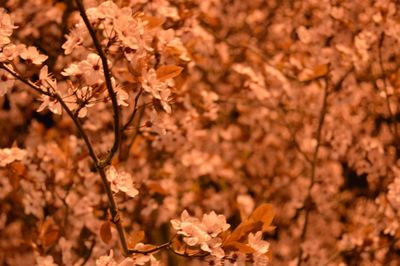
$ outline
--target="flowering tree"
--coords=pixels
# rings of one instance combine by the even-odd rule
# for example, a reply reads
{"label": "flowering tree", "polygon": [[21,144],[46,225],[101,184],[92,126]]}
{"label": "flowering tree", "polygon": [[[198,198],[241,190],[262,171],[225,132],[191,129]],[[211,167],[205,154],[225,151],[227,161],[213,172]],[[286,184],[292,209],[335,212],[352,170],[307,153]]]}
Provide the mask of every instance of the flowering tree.
{"label": "flowering tree", "polygon": [[397,4],[393,1],[259,1],[137,0],[125,1],[69,0],[61,1],[1,1],[0,20],[0,153],[0,259],[1,265],[121,265],[395,265],[400,259],[400,155],[398,87],[400,26]]}

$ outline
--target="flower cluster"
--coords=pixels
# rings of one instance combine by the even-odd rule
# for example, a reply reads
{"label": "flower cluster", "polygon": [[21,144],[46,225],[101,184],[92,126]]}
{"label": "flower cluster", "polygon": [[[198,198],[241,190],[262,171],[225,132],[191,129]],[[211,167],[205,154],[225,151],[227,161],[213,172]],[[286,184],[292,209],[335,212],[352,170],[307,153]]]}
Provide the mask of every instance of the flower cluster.
{"label": "flower cluster", "polygon": [[197,218],[190,216],[186,210],[182,212],[180,220],[175,219],[171,221],[172,226],[177,232],[177,234],[182,235],[185,243],[190,246],[200,246],[201,250],[208,252],[212,255],[218,258],[223,258],[225,255],[224,251],[221,246],[222,246],[222,240],[219,235],[224,232],[230,228],[230,225],[226,223],[226,218],[222,215],[217,215],[214,211],[208,214],[204,214],[201,221]]}

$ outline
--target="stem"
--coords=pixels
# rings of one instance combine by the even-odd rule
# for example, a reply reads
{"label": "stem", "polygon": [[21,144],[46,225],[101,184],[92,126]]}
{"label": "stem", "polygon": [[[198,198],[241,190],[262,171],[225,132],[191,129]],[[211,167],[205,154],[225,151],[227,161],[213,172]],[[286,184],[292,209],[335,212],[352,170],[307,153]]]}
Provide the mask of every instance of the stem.
{"label": "stem", "polygon": [[138,106],[139,99],[143,91],[141,88],[138,93],[135,97],[134,103],[134,107],[133,110],[124,126],[122,127],[122,131],[125,131],[129,126],[132,122],[133,121],[138,110],[139,109]]}
{"label": "stem", "polygon": [[[311,179],[310,184],[307,191],[307,195],[304,202],[303,207],[305,211],[305,215],[304,224],[301,232],[300,239],[301,243],[303,243],[306,237],[309,221],[309,217],[312,210],[312,204],[313,202],[311,194],[313,186],[314,186],[316,177],[316,172],[318,157],[319,150],[321,145],[321,136],[322,130],[327,112],[329,91],[328,92],[329,86],[328,77],[326,77],[326,83],[325,83],[323,99],[322,106],[320,113],[316,135],[316,139],[317,143],[314,151],[313,156],[311,163]],[[342,76],[337,83],[333,86],[332,91],[338,91],[344,81],[349,74],[353,71],[353,66]],[[304,251],[300,244],[300,250],[299,252],[297,266],[300,266],[302,263],[302,258]]]}
{"label": "stem", "polygon": [[96,33],[91,24],[86,14],[85,9],[81,0],[75,0],[80,14],[88,30],[93,42],[97,52],[102,62],[103,69],[106,86],[108,92],[112,102],[112,106],[114,115],[114,142],[112,147],[110,151],[107,155],[105,159],[99,162],[99,166],[103,168],[110,163],[113,158],[119,147],[121,138],[120,121],[120,117],[116,94],[112,86],[110,71],[107,60],[106,56],[96,35]]}
{"label": "stem", "polygon": [[[324,90],[322,107],[320,113],[316,135],[316,139],[317,143],[314,151],[313,156],[311,163],[311,179],[304,205],[305,207],[305,218],[304,223],[300,237],[301,242],[304,242],[307,231],[309,219],[310,214],[311,210],[312,199],[311,192],[315,182],[316,171],[317,161],[319,151],[321,144],[321,134],[327,111],[328,86],[328,78],[326,78]],[[300,245],[300,251],[298,257],[298,261],[297,266],[301,266],[302,262],[303,249]]]}
{"label": "stem", "polygon": [[[383,65],[382,54],[382,48],[384,40],[385,34],[383,33],[382,32],[381,37],[379,42],[378,51],[379,63],[382,74],[382,78],[384,87],[386,103],[388,110],[390,116],[393,124],[394,132],[395,143],[398,143],[399,137],[398,129],[397,124],[396,118],[391,108],[390,103],[387,87],[386,75],[385,70]],[[397,144],[395,149],[399,149],[398,144]],[[390,125],[388,129],[391,129]]]}

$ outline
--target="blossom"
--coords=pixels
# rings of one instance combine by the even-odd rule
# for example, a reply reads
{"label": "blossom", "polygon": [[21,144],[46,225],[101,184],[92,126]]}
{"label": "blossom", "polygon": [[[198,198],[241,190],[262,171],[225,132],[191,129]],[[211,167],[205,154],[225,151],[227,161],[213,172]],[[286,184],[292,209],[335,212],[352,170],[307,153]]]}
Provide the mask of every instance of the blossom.
{"label": "blossom", "polygon": [[65,55],[67,55],[71,54],[74,49],[82,44],[85,39],[86,34],[87,36],[87,29],[86,31],[85,27],[75,27],[77,28],[72,29],[69,34],[65,36],[67,40],[66,41],[62,46],[62,47],[65,51],[64,50]]}
{"label": "blossom", "polygon": [[12,148],[8,148],[0,149],[0,167],[3,167],[15,161],[19,161],[23,160],[26,156],[28,151],[14,147]]}
{"label": "blossom", "polygon": [[161,81],[157,79],[156,71],[154,69],[150,69],[150,70],[144,73],[142,77],[142,86],[144,90],[152,95],[155,99],[159,100],[163,108],[167,113],[171,113],[171,108],[169,104],[170,96],[171,92],[169,88],[168,87],[173,84],[173,80],[172,79],[168,79],[164,81]]}
{"label": "blossom", "polygon": [[116,95],[117,97],[117,101],[118,105],[123,106],[127,106],[129,105],[127,101],[126,103],[126,100],[129,99],[129,94],[124,90],[120,87],[116,87],[118,88],[115,88]]}
{"label": "blossom", "polygon": [[[151,254],[149,254],[147,255],[138,253],[138,254],[133,255],[132,260],[133,258],[134,264],[133,264],[128,265],[149,265],[156,266],[160,265],[156,258]],[[144,247],[146,246],[142,243],[140,242],[136,244],[134,248],[136,250],[146,250]],[[123,265],[118,265],[121,266]]]}
{"label": "blossom", "polygon": [[87,59],[83,61],[79,62],[78,66],[79,66],[80,71],[83,73],[85,80],[89,86],[93,85],[97,83],[100,83],[104,81],[104,76],[103,69],[100,57],[99,55],[92,53],[90,53],[87,57]]}
{"label": "blossom", "polygon": [[159,99],[162,106],[165,111],[166,111],[169,115],[172,111],[171,107],[169,103],[170,99],[171,91],[170,89],[165,89],[160,92],[160,99]]}
{"label": "blossom", "polygon": [[110,252],[108,256],[102,256],[98,259],[96,261],[96,266],[117,266],[117,262],[115,261],[113,257],[114,257],[113,250],[110,250]]}
{"label": "blossom", "polygon": [[143,264],[136,264],[132,258],[126,258],[122,261],[118,263],[114,260],[114,255],[113,250],[110,250],[110,252],[108,256],[102,256],[98,259],[96,261],[96,266],[126,266],[141,265]]}
{"label": "blossom", "polygon": [[262,231],[259,231],[255,233],[257,234],[250,233],[248,236],[248,243],[250,247],[254,249],[258,253],[264,254],[268,252],[270,244],[269,243],[269,242],[263,240],[262,237]]}
{"label": "blossom", "polygon": [[128,102],[127,101],[129,98],[129,94],[118,84],[116,82],[114,78],[111,78],[112,83],[112,87],[113,87],[116,94],[117,102],[118,105],[123,106],[129,106]]}
{"label": "blossom", "polygon": [[232,66],[233,70],[240,74],[248,76],[249,80],[246,80],[245,85],[249,87],[253,92],[256,98],[261,101],[267,99],[270,95],[270,94],[266,89],[266,87],[264,79],[261,73],[260,73],[256,71],[250,67],[242,64],[236,64]]}
{"label": "blossom", "polygon": [[166,135],[167,131],[165,127],[163,122],[164,122],[158,113],[154,110],[153,109],[150,118],[151,119],[147,121],[145,125],[150,128],[151,128],[152,131],[160,135]]}
{"label": "blossom", "polygon": [[4,46],[0,52],[0,62],[11,61],[15,58],[25,49],[24,45],[21,45],[9,44],[5,46]]}
{"label": "blossom", "polygon": [[226,218],[222,215],[217,215],[213,210],[212,212],[208,214],[204,214],[202,219],[202,223],[205,227],[208,234],[209,234],[213,237],[215,237],[221,233],[229,229],[230,225],[226,222]]}
{"label": "blossom", "polygon": [[13,87],[15,81],[13,76],[5,70],[4,69],[0,69],[0,97],[6,94],[9,89]]}
{"label": "blossom", "polygon": [[117,172],[117,170],[112,166],[110,167],[109,167],[106,173],[107,175],[107,179],[111,184],[111,188],[114,193],[118,193],[120,191],[124,192],[129,196],[133,198],[134,197],[139,193],[137,189],[134,188],[131,175],[129,173],[123,172]]}
{"label": "blossom", "polygon": [[53,257],[52,256],[48,256],[42,257],[44,256],[39,256],[37,257],[36,258],[36,266],[57,266],[57,265],[54,261]]}
{"label": "blossom", "polygon": [[78,64],[72,63],[61,72],[62,75],[65,76],[78,76],[82,75],[82,73],[81,69],[80,69]]}
{"label": "blossom", "polygon": [[140,27],[139,21],[135,19],[130,15],[128,14],[124,14],[126,15],[121,15],[117,18],[114,21],[114,26],[119,38],[125,47],[129,47],[130,49],[137,50],[139,49],[140,39],[140,32],[143,32],[143,29],[137,31],[136,28]]}
{"label": "blossom", "polygon": [[79,109],[78,117],[82,118],[86,116],[88,111],[87,107],[92,107],[94,104],[94,102],[90,102],[90,100],[93,96],[93,91],[92,87],[88,86],[84,86],[76,91],[76,97],[80,100],[77,102],[82,103],[79,105],[73,101],[67,106],[73,110]]}
{"label": "blossom", "polygon": [[61,115],[62,111],[62,107],[61,104],[56,98],[45,95],[42,95],[41,98],[42,103],[41,104],[37,110],[37,112],[40,112],[47,108],[52,112],[55,114]]}
{"label": "blossom", "polygon": [[48,56],[40,54],[36,47],[30,46],[26,48],[20,53],[20,57],[25,60],[29,63],[32,63],[38,65],[42,64],[48,57]]}
{"label": "blossom", "polygon": [[227,230],[230,226],[230,225],[226,223],[226,218],[222,215],[218,215],[214,212],[207,214],[203,215],[202,221],[196,218],[190,216],[186,210],[184,210],[181,215],[181,220],[174,219],[170,221],[174,229],[177,230],[177,233],[184,236],[183,240],[190,246],[194,246],[199,245],[202,250],[208,252],[213,255],[219,258],[224,257],[224,252],[222,248],[222,239],[218,237],[219,234]]}
{"label": "blossom", "polygon": [[[400,211],[400,176],[398,175],[397,175],[393,182],[390,185],[389,183],[387,197],[393,207]],[[396,174],[399,174],[399,170],[397,168],[395,172]]]}
{"label": "blossom", "polygon": [[13,22],[10,15],[7,14],[4,8],[0,8],[0,47],[1,47],[6,44],[10,43],[10,41],[9,37],[11,36],[14,29],[18,27],[14,26]]}

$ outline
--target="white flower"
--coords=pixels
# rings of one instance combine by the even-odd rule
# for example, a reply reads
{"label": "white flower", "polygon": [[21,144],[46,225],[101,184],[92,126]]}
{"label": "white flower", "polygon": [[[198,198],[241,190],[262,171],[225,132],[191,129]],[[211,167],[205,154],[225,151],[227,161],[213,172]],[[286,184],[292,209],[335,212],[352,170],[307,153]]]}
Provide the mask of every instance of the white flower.
{"label": "white flower", "polygon": [[8,44],[2,48],[2,50],[0,53],[0,62],[11,61],[19,55],[25,49],[24,45],[20,45]]}
{"label": "white flower", "polygon": [[202,223],[205,227],[208,234],[209,233],[212,237],[216,237],[216,236],[230,228],[230,226],[226,221],[224,215],[217,215],[213,210],[212,212],[208,214],[204,214],[202,219]]}
{"label": "white flower", "polygon": [[123,106],[129,106],[128,102],[126,100],[130,99],[129,98],[129,94],[124,90],[120,87],[116,87],[118,88],[115,88],[116,95],[117,97],[117,101],[118,105]]}
{"label": "white flower", "polygon": [[171,107],[169,103],[170,99],[171,91],[170,89],[165,89],[160,92],[160,101],[163,108],[169,115],[172,111]]}
{"label": "white flower", "polygon": [[129,98],[129,94],[118,84],[116,82],[114,78],[111,78],[112,83],[112,87],[113,87],[116,94],[117,100],[117,104],[121,106],[129,106],[128,102],[126,100],[130,99]]}
{"label": "white flower", "polygon": [[42,64],[48,57],[48,56],[40,54],[36,47],[30,46],[29,46],[21,52],[20,57],[25,60],[29,63],[32,63],[38,65]]}
{"label": "white flower", "polygon": [[65,68],[61,73],[63,76],[77,76],[82,75],[82,73],[81,69],[80,69],[78,64],[72,63],[72,64]]}
{"label": "white flower", "polygon": [[78,106],[78,104],[74,103],[72,109],[74,110],[80,107],[80,109],[78,115],[80,118],[86,117],[88,109],[86,108],[91,107],[94,105],[94,102],[90,102],[90,100],[93,96],[93,91],[92,87],[88,86],[85,86],[76,91],[76,95],[80,102],[83,103],[84,103],[84,105]]}
{"label": "white flower", "polygon": [[128,47],[134,50],[138,50],[140,41],[140,36],[134,29],[137,25],[137,21],[134,19],[129,15],[123,15],[114,20],[114,25],[116,33],[117,32],[119,40],[121,40],[124,46]]}
{"label": "white flower", "polygon": [[245,85],[246,86],[250,88],[253,92],[256,98],[261,101],[267,99],[270,95],[269,91],[266,90],[265,82],[263,77],[261,73],[254,71],[251,67],[243,65],[244,64],[236,64],[232,66],[233,70],[240,74],[248,76],[249,80],[246,80]]}
{"label": "white flower", "polygon": [[163,108],[167,113],[171,113],[171,108],[169,104],[171,91],[168,87],[173,85],[173,81],[172,79],[168,79],[164,81],[161,81],[157,79],[156,71],[153,69],[151,69],[147,72],[143,73],[142,78],[142,86],[145,91],[149,93],[155,98],[159,100]]}
{"label": "white flower", "polygon": [[43,256],[40,256],[36,257],[36,266],[58,266],[56,265],[58,264],[54,263],[54,260],[52,256],[48,256],[42,257]]}
{"label": "white flower", "polygon": [[400,180],[399,171],[397,168],[395,169],[396,177],[393,181],[388,187],[388,190],[387,197],[390,202],[392,206],[398,210],[400,210]]}
{"label": "white flower", "polygon": [[6,13],[5,9],[1,8],[0,9],[0,47],[1,47],[6,44],[10,43],[10,41],[9,37],[12,35],[13,29],[17,28],[18,27],[14,26],[13,22],[10,16]]}
{"label": "white flower", "polygon": [[270,244],[269,243],[269,242],[263,240],[262,237],[262,231],[258,231],[255,235],[252,233],[251,232],[248,236],[248,242],[249,246],[255,250],[256,250],[257,253],[264,254],[268,252]]}
{"label": "white flower", "polygon": [[153,109],[151,116],[149,121],[146,122],[146,126],[150,128],[151,128],[152,131],[160,135],[166,135],[167,132],[165,127],[163,121],[158,113]]}
{"label": "white flower", "polygon": [[134,188],[131,175],[129,173],[123,172],[118,173],[115,168],[112,166],[107,170],[106,176],[107,174],[107,179],[111,184],[111,188],[114,193],[118,193],[120,191],[124,192],[129,196],[133,198],[134,197],[139,193],[137,189]]}
{"label": "white flower", "polygon": [[[135,261],[131,258],[126,258],[122,261],[119,263],[117,263],[114,259],[114,257],[113,250],[110,250],[110,254],[107,256],[102,256],[98,259],[96,261],[96,266],[133,266],[138,264],[134,262]],[[137,265],[142,265],[143,264],[139,264]]]}
{"label": "white flower", "polygon": [[19,161],[24,159],[27,154],[27,151],[25,150],[14,147],[12,148],[8,148],[0,149],[0,167],[3,167],[15,161]]}
{"label": "white flower", "polygon": [[104,81],[104,76],[102,64],[100,57],[97,54],[91,53],[87,56],[87,60],[81,61],[78,65],[80,70],[83,74],[88,85],[90,86]]}
{"label": "white flower", "polygon": [[64,50],[65,55],[71,54],[74,49],[82,44],[85,39],[86,35],[87,37],[87,32],[85,27],[77,27],[73,29],[72,29],[68,35],[66,35],[66,41],[62,46],[62,47],[65,51]]}
{"label": "white flower", "polygon": [[167,88],[167,84],[158,80],[156,75],[156,71],[153,69],[151,69],[147,72],[143,73],[142,78],[143,76],[142,86],[145,91],[151,94],[155,98],[160,99],[161,97],[159,93],[161,91]]}
{"label": "white flower", "polygon": [[117,266],[117,262],[114,260],[113,255],[113,250],[110,250],[110,254],[107,256],[101,256],[100,258],[96,260],[96,266]]}
{"label": "white flower", "polygon": [[51,97],[50,96],[42,95],[41,97],[42,103],[37,110],[37,112],[39,112],[43,111],[46,107],[52,112],[55,114],[61,115],[62,111],[62,107],[58,100]]}
{"label": "white flower", "polygon": [[236,200],[239,208],[243,214],[247,217],[251,214],[254,209],[255,205],[254,201],[251,196],[247,195],[239,195]]}
{"label": "white flower", "polygon": [[14,83],[14,77],[5,70],[1,69],[0,70],[0,97],[6,94],[9,89],[13,87]]}

